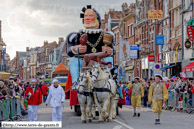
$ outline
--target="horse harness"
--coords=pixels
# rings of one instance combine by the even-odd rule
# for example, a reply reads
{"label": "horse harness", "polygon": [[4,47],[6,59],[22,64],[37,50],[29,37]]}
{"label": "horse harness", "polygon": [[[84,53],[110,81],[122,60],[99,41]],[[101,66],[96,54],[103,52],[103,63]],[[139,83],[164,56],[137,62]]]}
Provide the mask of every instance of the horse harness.
{"label": "horse harness", "polygon": [[[108,81],[108,83],[107,88],[95,88],[94,86],[93,91],[94,92],[95,92],[98,103],[99,101],[99,100],[97,96],[97,92],[107,92],[113,94],[111,91],[111,85],[109,81],[105,80],[105,83],[103,87],[107,84]],[[100,81],[102,80],[97,80]]]}
{"label": "horse harness", "polygon": [[[86,102],[84,103],[87,103],[87,97],[92,97],[93,99],[93,94],[94,93],[90,92],[83,91],[83,93],[79,92],[79,90],[77,90],[78,94],[80,94],[86,97]],[[85,86],[83,85],[78,85],[83,87]]]}
{"label": "horse harness", "polygon": [[111,86],[109,81],[105,80],[106,81],[103,87],[107,84],[107,81],[108,83],[107,87],[108,85],[108,88],[95,88],[94,86],[93,91],[98,92],[110,92],[111,94]]}

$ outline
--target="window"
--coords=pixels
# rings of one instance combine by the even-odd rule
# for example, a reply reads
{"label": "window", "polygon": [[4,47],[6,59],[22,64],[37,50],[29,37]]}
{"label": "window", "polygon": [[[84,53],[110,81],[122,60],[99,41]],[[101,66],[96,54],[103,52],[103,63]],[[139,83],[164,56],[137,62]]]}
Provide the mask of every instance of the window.
{"label": "window", "polygon": [[132,25],[132,31],[131,29],[132,33],[132,37],[134,34],[134,25]]}
{"label": "window", "polygon": [[164,9],[165,7],[164,12],[164,16],[167,17],[168,13],[168,0],[165,0]]}
{"label": "window", "polygon": [[128,26],[128,36],[131,37],[131,26]]}
{"label": "window", "polygon": [[49,48],[46,48],[46,56],[48,56],[49,52]]}
{"label": "window", "polygon": [[105,28],[108,28],[108,23],[106,23],[105,26]]}
{"label": "window", "polygon": [[123,28],[123,35],[126,36],[126,25],[125,27],[126,23],[124,21]]}
{"label": "window", "polygon": [[33,63],[37,62],[36,61],[36,54],[35,53],[33,54],[34,62]]}
{"label": "window", "polygon": [[190,0],[185,0],[185,9],[187,9],[188,8],[190,4]]}

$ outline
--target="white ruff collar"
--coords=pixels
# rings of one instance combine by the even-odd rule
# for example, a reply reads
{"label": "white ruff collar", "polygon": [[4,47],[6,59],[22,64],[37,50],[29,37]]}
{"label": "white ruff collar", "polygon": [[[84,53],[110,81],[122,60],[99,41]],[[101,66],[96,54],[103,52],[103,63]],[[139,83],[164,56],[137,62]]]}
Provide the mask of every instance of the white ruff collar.
{"label": "white ruff collar", "polygon": [[104,32],[102,29],[80,29],[79,32],[89,33],[90,34],[94,34]]}

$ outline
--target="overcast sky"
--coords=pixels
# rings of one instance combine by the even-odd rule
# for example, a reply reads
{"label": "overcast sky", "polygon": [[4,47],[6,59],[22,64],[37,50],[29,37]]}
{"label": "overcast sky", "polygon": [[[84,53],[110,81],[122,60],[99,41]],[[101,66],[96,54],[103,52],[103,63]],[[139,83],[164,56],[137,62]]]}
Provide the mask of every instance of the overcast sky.
{"label": "overcast sky", "polygon": [[7,45],[7,52],[10,56],[12,60],[15,57],[16,51],[25,51],[26,47],[31,47],[42,46],[44,40],[48,40],[50,42],[54,41],[58,41],[58,37],[66,37],[70,32],[77,31],[83,27],[81,19],[79,17],[82,7],[90,4],[101,14],[101,18],[103,18],[104,13],[108,11],[110,7],[116,10],[121,10],[121,6],[123,2],[131,3],[136,1],[134,0],[0,0],[0,19],[2,22],[2,36],[4,41]]}

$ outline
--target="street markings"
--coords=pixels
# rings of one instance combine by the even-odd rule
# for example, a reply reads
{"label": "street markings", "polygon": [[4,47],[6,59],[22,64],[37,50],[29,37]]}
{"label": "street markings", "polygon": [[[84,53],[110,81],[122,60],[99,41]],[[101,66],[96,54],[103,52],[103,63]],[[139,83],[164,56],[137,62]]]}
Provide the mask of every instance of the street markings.
{"label": "street markings", "polygon": [[118,123],[123,126],[129,129],[134,129],[134,128],[124,123],[117,120],[113,120],[113,121]]}
{"label": "street markings", "polygon": [[113,129],[120,129],[124,126],[119,125],[115,125],[117,126],[113,127]]}

